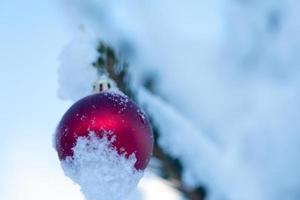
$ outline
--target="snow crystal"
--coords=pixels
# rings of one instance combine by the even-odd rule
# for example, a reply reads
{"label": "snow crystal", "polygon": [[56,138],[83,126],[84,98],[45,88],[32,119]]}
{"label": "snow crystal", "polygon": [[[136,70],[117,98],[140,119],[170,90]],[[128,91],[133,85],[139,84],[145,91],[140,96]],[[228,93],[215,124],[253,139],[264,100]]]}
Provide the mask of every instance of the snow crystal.
{"label": "snow crystal", "polygon": [[94,133],[91,132],[88,137],[79,137],[77,141],[76,145],[73,149],[74,153],[73,157],[68,157],[61,163],[65,173],[69,177],[75,182],[80,185],[81,189],[87,200],[116,200],[125,199],[130,193],[134,191],[139,181],[143,175],[143,171],[134,169],[134,165],[136,160],[134,153],[127,158],[123,155],[118,154],[117,150],[111,145],[113,138],[109,139],[105,136],[100,139],[96,137]]}

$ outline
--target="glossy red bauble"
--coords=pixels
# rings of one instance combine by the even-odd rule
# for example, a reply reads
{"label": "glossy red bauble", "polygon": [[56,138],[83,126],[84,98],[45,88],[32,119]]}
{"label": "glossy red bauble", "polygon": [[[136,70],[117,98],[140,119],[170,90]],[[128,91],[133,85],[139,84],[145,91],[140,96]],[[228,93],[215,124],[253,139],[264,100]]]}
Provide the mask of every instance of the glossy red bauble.
{"label": "glossy red bauble", "polygon": [[111,132],[115,138],[112,144],[120,154],[125,152],[127,157],[128,156],[135,152],[136,159],[135,168],[139,170],[145,169],[149,161],[152,152],[153,144],[153,136],[151,127],[149,121],[138,106],[126,96],[121,94],[106,91],[88,96],[78,101],[73,105],[69,109],[64,115],[59,124],[56,131],[55,140],[56,149],[60,160],[64,160],[68,156],[72,156],[73,152],[72,148],[75,146],[78,137],[87,137],[92,130],[99,138],[103,137],[104,132]]}

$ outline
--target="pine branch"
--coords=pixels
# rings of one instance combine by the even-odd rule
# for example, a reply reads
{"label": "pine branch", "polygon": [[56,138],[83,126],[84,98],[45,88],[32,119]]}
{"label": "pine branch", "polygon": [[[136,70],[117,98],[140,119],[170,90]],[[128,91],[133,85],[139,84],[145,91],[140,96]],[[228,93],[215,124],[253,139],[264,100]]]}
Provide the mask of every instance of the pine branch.
{"label": "pine branch", "polygon": [[[163,151],[163,150],[157,142],[160,135],[158,127],[153,126],[153,128],[155,139],[154,147],[153,156],[161,161],[161,165],[162,177],[172,183],[173,186],[178,190],[186,197],[191,200],[202,200],[206,197],[206,192],[204,188],[200,186],[191,190],[185,187],[182,180],[182,175],[183,171],[182,169],[182,165],[178,159],[174,158]],[[130,88],[128,70],[128,63],[118,58],[114,50],[103,42],[100,42],[98,49],[100,55],[97,61],[93,65],[99,70],[103,70],[108,73],[109,77],[115,81],[119,89],[121,90],[131,98],[136,99],[135,92]],[[154,82],[151,78],[145,81],[144,86],[150,91],[154,92],[153,87]]]}

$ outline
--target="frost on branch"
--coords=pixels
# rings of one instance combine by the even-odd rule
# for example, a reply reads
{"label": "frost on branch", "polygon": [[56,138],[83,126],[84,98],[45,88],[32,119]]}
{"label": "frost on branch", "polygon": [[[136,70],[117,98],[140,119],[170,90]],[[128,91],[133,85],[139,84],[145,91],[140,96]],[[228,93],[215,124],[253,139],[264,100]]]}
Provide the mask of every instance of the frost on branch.
{"label": "frost on branch", "polygon": [[136,161],[135,155],[133,154],[126,158],[124,154],[120,155],[117,151],[111,144],[115,138],[109,139],[109,137],[98,138],[91,132],[88,137],[79,137],[77,141],[76,145],[73,149],[74,153],[73,157],[67,157],[67,159],[62,162],[62,166],[66,175],[72,179],[75,182],[80,185],[81,189],[87,200],[116,200],[125,199],[130,193],[134,191],[139,181],[143,175],[143,172],[135,169],[134,165]]}
{"label": "frost on branch", "polygon": [[92,91],[92,87],[94,82],[97,78],[97,73],[96,69],[92,65],[93,61],[96,60],[99,55],[97,51],[97,47],[98,43],[96,38],[93,34],[83,31],[78,33],[78,34],[69,44],[65,46],[60,56],[61,64],[58,70],[58,80],[59,84],[58,95],[60,98],[75,101],[85,96],[89,95]]}
{"label": "frost on branch", "polygon": [[225,148],[221,148],[214,143],[200,130],[194,127],[192,123],[171,106],[156,96],[142,88],[138,92],[138,100],[144,107],[151,117],[155,125],[159,128],[160,132],[158,142],[165,152],[175,158],[178,158],[183,166],[183,170],[182,179],[184,187],[192,189],[196,187],[200,184],[204,184],[211,189],[209,196],[210,200],[220,199],[225,197],[231,200],[266,200],[265,195],[260,183],[255,178],[250,168],[243,163],[236,157],[235,153]]}

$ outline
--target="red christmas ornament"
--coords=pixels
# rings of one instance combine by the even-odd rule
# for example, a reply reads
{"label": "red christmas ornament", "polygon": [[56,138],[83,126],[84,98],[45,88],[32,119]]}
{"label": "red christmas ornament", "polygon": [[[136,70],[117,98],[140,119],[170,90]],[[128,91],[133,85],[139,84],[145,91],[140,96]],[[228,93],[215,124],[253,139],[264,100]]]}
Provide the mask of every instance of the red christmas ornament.
{"label": "red christmas ornament", "polygon": [[68,156],[72,156],[73,152],[72,148],[76,145],[77,138],[83,136],[88,136],[91,131],[95,133],[97,137],[102,138],[105,132],[111,132],[115,139],[112,144],[120,154],[125,152],[127,157],[128,156],[135,152],[136,159],[135,168],[139,170],[145,169],[149,161],[153,147],[153,136],[151,127],[149,121],[138,106],[126,96],[121,94],[106,91],[88,96],[78,101],[73,105],[69,109],[64,115],[58,125],[55,136],[56,148],[60,160],[64,160]]}

